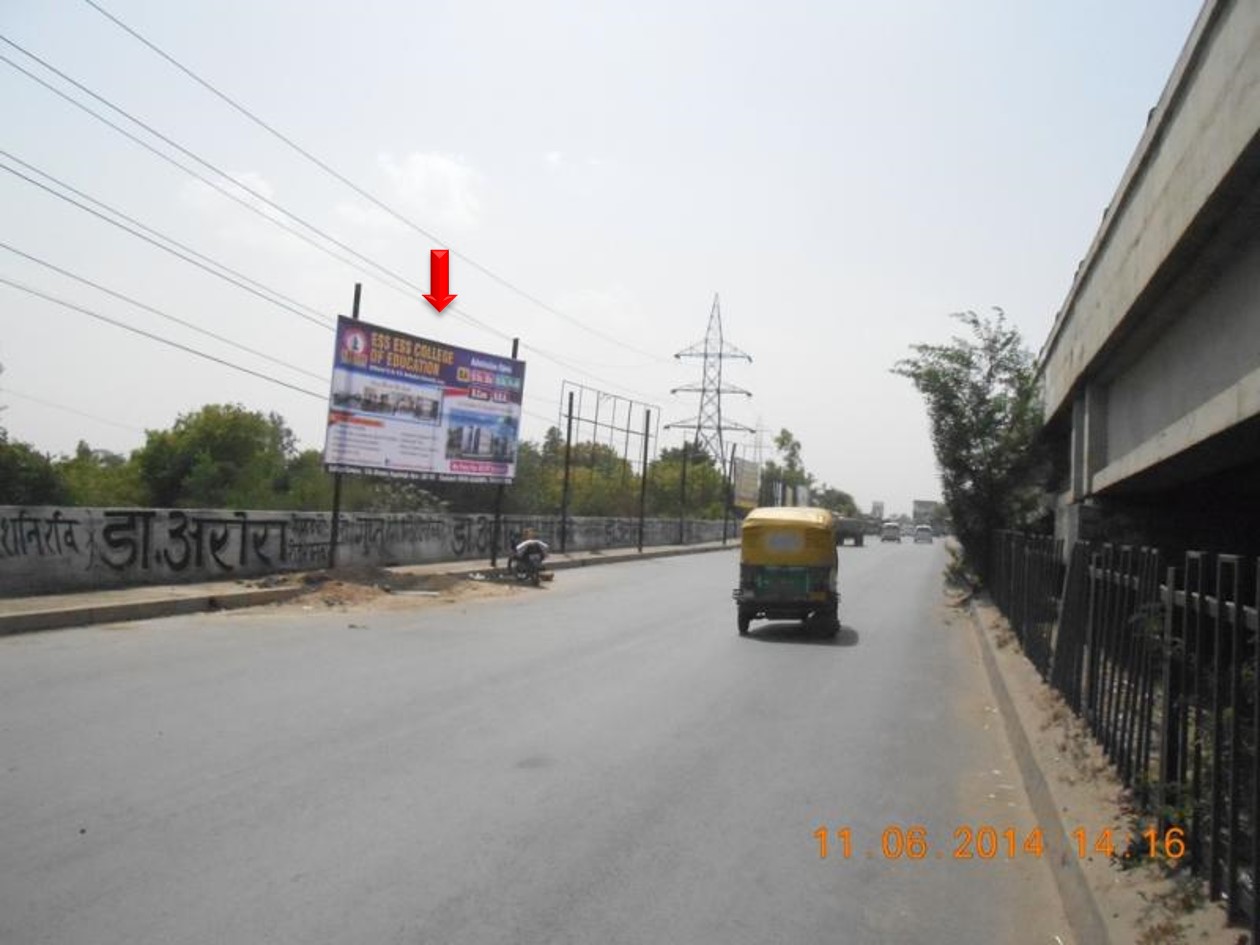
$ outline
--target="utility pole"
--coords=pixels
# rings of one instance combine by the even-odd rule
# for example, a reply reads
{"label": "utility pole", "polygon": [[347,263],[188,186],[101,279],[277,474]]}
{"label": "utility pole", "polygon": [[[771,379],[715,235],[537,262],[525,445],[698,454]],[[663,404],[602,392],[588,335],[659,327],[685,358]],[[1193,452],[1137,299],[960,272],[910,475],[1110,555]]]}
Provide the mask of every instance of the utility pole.
{"label": "utility pole", "polygon": [[727,527],[730,520],[733,505],[736,450],[736,444],[731,444],[730,457],[726,479],[726,484],[724,500],[724,511],[722,541],[725,546],[727,539]]}
{"label": "utility pole", "polygon": [[[330,570],[336,568],[336,559],[339,536],[339,522],[341,511],[342,473],[334,473],[332,515],[329,549],[328,566]],[[361,293],[361,283],[355,283],[352,308],[352,317],[355,321],[359,320],[359,316]]]}
{"label": "utility pole", "polygon": [[693,447],[692,443],[684,441],[680,482],[680,503],[678,525],[677,541],[679,545],[685,544],[686,503],[687,491],[687,476],[689,457]]}
{"label": "utility pole", "polygon": [[560,522],[560,552],[565,553],[567,546],[567,528],[570,487],[571,455],[574,400],[574,392],[570,391],[568,395],[568,405],[566,431],[566,437],[562,499]]}
{"label": "utility pole", "polygon": [[646,498],[648,471],[648,459],[651,418],[651,409],[645,410],[640,491],[637,550],[642,554],[643,546]]}
{"label": "utility pole", "polygon": [[[502,506],[505,488],[504,483],[499,483],[496,489],[494,516],[492,535],[491,568],[497,568],[497,557],[501,536]],[[513,338],[511,356],[513,360],[517,360],[519,347],[519,338]]]}

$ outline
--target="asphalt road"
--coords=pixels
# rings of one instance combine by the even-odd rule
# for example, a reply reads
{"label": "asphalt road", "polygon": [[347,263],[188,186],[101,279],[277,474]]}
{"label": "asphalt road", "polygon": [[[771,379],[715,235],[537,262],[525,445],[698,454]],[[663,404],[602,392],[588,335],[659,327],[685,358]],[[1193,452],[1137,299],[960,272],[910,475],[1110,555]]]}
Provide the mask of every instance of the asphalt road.
{"label": "asphalt road", "polygon": [[[1034,825],[970,633],[941,622],[942,546],[872,545],[841,552],[844,629],[835,641],[763,621],[741,640],[730,595],[738,559],[728,552],[561,572],[550,587],[405,613],[351,614],[285,612],[216,614],[0,639],[0,943],[444,943],[1039,943],[1072,942],[1045,862],[1022,846]],[[994,859],[955,859],[965,833],[988,826],[1003,840]],[[898,842],[917,823],[928,830],[927,857],[911,860]],[[825,825],[832,839],[825,860],[814,832]],[[837,831],[851,831],[847,858]],[[1020,847],[1008,856],[1006,830]]]}

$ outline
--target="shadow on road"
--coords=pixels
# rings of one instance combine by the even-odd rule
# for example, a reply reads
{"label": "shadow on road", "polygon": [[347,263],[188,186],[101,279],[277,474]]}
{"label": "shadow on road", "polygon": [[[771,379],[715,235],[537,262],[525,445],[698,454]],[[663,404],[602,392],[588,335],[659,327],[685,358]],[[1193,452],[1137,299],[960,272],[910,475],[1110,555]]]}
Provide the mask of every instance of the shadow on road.
{"label": "shadow on road", "polygon": [[860,636],[856,628],[843,624],[835,636],[831,636],[798,622],[774,622],[752,627],[746,639],[766,643],[788,643],[843,647],[856,646],[860,641]]}

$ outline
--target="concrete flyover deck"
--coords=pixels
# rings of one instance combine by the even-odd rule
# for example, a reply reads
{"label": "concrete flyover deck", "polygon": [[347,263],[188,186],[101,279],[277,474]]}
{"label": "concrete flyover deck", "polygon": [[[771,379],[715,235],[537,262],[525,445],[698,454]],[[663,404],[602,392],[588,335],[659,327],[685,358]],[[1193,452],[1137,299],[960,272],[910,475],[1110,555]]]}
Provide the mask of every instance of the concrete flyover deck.
{"label": "concrete flyover deck", "polygon": [[1057,458],[1060,536],[1072,539],[1080,533],[1082,507],[1156,496],[1211,480],[1224,474],[1227,494],[1255,477],[1242,471],[1260,468],[1260,93],[1260,6],[1249,0],[1208,0],[1198,19],[1041,352],[1039,362],[1049,442]]}

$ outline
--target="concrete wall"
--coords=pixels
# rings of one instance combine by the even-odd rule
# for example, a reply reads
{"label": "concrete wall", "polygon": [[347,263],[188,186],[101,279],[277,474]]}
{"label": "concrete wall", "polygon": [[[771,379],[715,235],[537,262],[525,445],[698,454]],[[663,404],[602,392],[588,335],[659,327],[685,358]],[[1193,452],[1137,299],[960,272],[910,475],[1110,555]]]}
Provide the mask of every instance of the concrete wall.
{"label": "concrete wall", "polygon": [[[330,513],[209,510],[69,508],[0,506],[0,597],[74,590],[254,577],[276,572],[324,568],[327,564],[332,518]],[[338,564],[393,564],[490,559],[494,517],[487,515],[357,513],[340,516]],[[572,518],[568,521],[567,551],[636,546],[638,519]],[[504,516],[500,556],[506,555],[508,536],[530,526],[557,551],[560,545],[558,518]],[[644,546],[677,543],[679,526],[677,520],[647,520],[644,532]],[[686,523],[685,543],[721,540],[723,522],[695,521]]]}
{"label": "concrete wall", "polygon": [[1181,242],[1197,216],[1256,136],[1260,121],[1260,4],[1253,0],[1208,0],[1078,274],[1041,355],[1046,415],[1051,418],[1069,405],[1073,391],[1127,320],[1144,316],[1134,306]]}
{"label": "concrete wall", "polygon": [[1167,327],[1105,386],[1105,449],[1096,457],[1089,492],[1098,491],[1242,422],[1260,409],[1260,237],[1242,250],[1201,292],[1166,321]]}

